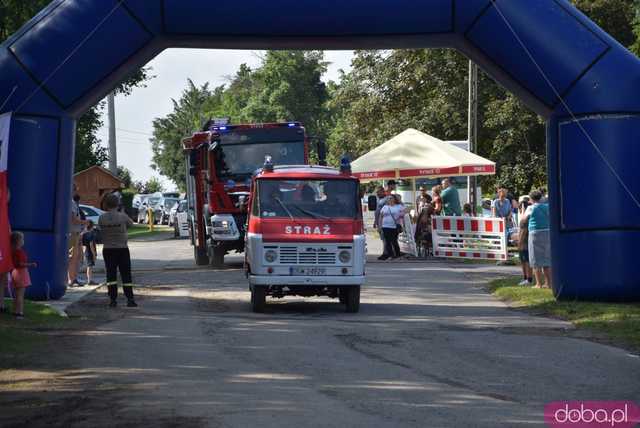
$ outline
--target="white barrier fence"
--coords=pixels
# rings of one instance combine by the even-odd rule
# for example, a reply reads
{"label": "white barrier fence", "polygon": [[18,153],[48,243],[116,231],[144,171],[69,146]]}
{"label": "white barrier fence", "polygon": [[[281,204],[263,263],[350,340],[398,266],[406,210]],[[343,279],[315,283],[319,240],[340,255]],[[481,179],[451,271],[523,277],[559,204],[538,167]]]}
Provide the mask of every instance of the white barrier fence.
{"label": "white barrier fence", "polygon": [[432,224],[433,256],[438,257],[450,258],[507,260],[508,254],[505,219],[495,218],[455,217],[433,217]]}

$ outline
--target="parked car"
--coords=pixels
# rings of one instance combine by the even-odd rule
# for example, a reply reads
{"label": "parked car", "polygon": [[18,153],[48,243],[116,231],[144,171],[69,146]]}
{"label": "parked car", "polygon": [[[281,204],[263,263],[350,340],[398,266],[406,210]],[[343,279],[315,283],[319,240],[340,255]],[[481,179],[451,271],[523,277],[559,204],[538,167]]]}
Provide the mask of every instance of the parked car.
{"label": "parked car", "polygon": [[178,198],[168,197],[163,197],[160,202],[159,205],[160,210],[159,219],[160,224],[166,224],[171,225],[170,218],[171,211],[174,206],[178,204],[180,200]]}
{"label": "parked car", "polygon": [[154,224],[160,223],[162,211],[160,205],[163,199],[162,193],[154,193],[156,194],[149,195],[143,202],[139,211],[138,216],[138,223],[150,224],[148,209],[151,208],[153,212],[153,220]]}
{"label": "parked car", "polygon": [[187,199],[182,199],[184,200],[180,200],[174,204],[170,211],[169,218],[169,226],[173,226],[175,222],[177,212],[181,212],[186,211],[187,207]]}
{"label": "parked car", "polygon": [[100,215],[104,213],[104,211],[98,208],[92,206],[79,204],[79,208],[84,215],[86,220],[91,220],[94,224],[95,229],[97,232],[96,243],[101,244],[102,242],[100,231],[100,228],[98,224],[98,220]]}
{"label": "parked car", "polygon": [[100,215],[104,213],[104,211],[98,208],[92,206],[84,205],[80,204],[82,205],[79,205],[80,210],[82,211],[86,219],[87,220],[91,220],[97,228],[98,223],[98,219]]}
{"label": "parked car", "polygon": [[186,200],[183,200],[175,206],[176,209],[173,222],[174,234],[174,238],[189,238],[190,234],[190,229],[188,207]]}
{"label": "parked car", "polygon": [[132,207],[131,217],[135,222],[140,223],[144,218],[144,205],[150,195],[146,194],[137,194],[133,196]]}

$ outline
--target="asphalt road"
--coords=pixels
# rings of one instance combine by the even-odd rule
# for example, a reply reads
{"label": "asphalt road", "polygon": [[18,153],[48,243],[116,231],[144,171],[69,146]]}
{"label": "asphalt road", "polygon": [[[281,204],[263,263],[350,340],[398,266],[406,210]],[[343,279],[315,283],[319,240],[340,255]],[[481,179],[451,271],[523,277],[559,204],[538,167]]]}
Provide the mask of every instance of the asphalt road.
{"label": "asphalt road", "polygon": [[[138,290],[140,309],[116,309],[121,316],[82,335],[76,354],[78,367],[67,372],[70,390],[83,393],[86,399],[73,407],[73,417],[65,419],[68,426],[291,427],[516,427],[543,426],[543,404],[557,400],[631,400],[640,398],[640,359],[626,351],[574,337],[570,324],[513,311],[483,291],[482,284],[486,279],[514,272],[514,268],[436,263],[379,263],[368,265],[368,284],[363,290],[361,313],[347,315],[337,301],[317,298],[271,301],[266,314],[252,314],[239,257],[232,258],[231,270],[190,269],[190,249],[185,241],[164,241],[150,245],[131,245],[138,270],[136,280],[145,287]],[[98,293],[89,304],[106,304],[106,297]],[[159,262],[171,254],[172,263]]]}

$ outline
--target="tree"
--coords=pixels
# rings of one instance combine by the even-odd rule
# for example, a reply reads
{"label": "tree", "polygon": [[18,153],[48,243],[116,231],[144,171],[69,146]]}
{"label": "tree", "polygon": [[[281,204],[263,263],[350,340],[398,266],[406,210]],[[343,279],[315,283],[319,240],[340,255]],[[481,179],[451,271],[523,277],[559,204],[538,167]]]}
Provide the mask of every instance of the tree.
{"label": "tree", "polygon": [[51,0],[3,0],[0,4],[0,41],[4,41],[14,33],[26,22],[34,16],[39,11],[49,4]]}
{"label": "tree", "polygon": [[141,190],[140,188],[140,193],[147,194],[151,194],[164,191],[164,187],[163,185],[157,177],[152,177],[144,183],[144,184]]}
{"label": "tree", "polygon": [[251,122],[299,121],[303,123],[310,135],[324,136],[326,132],[321,125],[325,111],[324,105],[328,99],[328,91],[321,77],[327,70],[327,64],[324,60],[324,52],[316,51],[268,51],[263,61],[262,66],[252,74],[251,81],[253,90],[246,106],[243,110],[243,116]]}
{"label": "tree", "polygon": [[118,173],[118,177],[122,180],[125,187],[126,188],[132,188],[133,183],[131,171],[127,168],[123,166],[119,166],[117,167]]}
{"label": "tree", "polygon": [[155,119],[152,142],[153,158],[153,167],[162,174],[172,179],[182,191],[186,188],[186,171],[182,140],[201,128],[204,122],[211,117],[230,117],[234,123],[249,122],[302,121],[310,135],[325,136],[327,132],[323,123],[327,111],[325,105],[328,99],[328,91],[321,78],[326,69],[322,52],[268,52],[261,67],[254,70],[243,64],[227,86],[221,86],[211,90],[208,84],[198,87],[190,79],[179,100],[173,100],[173,111],[165,117]]}
{"label": "tree", "polygon": [[151,140],[153,155],[153,163],[152,167],[175,182],[179,189],[186,190],[186,168],[182,140],[201,128],[206,120],[217,113],[222,103],[222,97],[223,87],[217,88],[212,92],[208,84],[198,87],[189,78],[187,86],[179,100],[173,100],[173,112],[162,118],[156,118],[153,122],[153,136]]}

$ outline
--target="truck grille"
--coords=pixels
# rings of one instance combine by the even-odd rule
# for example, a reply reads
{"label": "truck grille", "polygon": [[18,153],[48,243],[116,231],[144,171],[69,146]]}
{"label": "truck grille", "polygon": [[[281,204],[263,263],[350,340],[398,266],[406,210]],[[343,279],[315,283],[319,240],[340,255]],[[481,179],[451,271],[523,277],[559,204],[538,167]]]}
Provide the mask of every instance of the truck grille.
{"label": "truck grille", "polygon": [[336,252],[331,252],[321,251],[315,248],[313,249],[317,251],[307,251],[307,248],[289,247],[283,247],[285,246],[279,248],[279,263],[285,265],[336,265]]}

